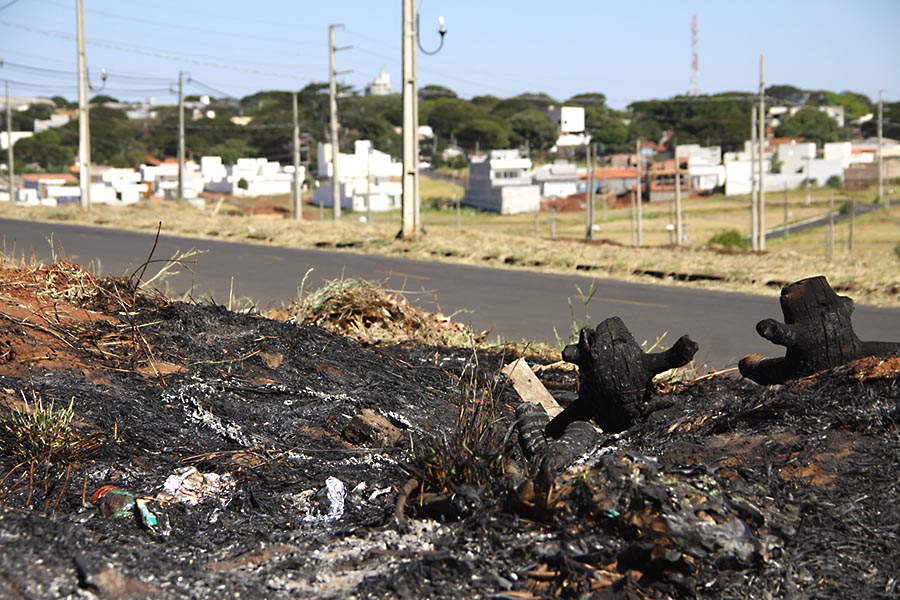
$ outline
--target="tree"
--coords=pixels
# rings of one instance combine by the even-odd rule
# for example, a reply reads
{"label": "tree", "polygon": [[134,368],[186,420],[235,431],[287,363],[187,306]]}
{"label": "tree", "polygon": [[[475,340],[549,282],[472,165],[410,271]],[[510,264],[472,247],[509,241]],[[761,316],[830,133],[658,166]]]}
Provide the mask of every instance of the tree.
{"label": "tree", "polygon": [[26,139],[19,140],[15,145],[14,149],[16,159],[24,164],[36,164],[48,172],[64,171],[74,163],[78,148],[77,133],[74,138],[65,131],[58,129],[50,129]]}
{"label": "tree", "polygon": [[442,98],[458,98],[457,94],[448,88],[440,85],[429,84],[422,87],[418,90],[418,95],[420,100]]}
{"label": "tree", "polygon": [[99,94],[95,96],[90,100],[90,104],[97,106],[109,103],[118,103],[118,100],[116,98],[106,95]]}
{"label": "tree", "polygon": [[554,144],[557,138],[557,126],[553,119],[545,112],[533,109],[529,109],[513,115],[509,121],[510,127],[510,142],[515,146],[523,146],[527,144],[531,149],[542,150],[548,148]]}
{"label": "tree", "polygon": [[464,127],[457,134],[458,144],[467,149],[473,149],[478,144],[482,150],[508,148],[510,144],[510,128],[505,122],[488,116],[478,116],[468,121]]}
{"label": "tree", "polygon": [[813,108],[803,108],[792,116],[787,118],[776,130],[776,135],[780,137],[800,137],[809,142],[813,142],[820,146],[826,143],[841,140],[841,131],[836,121],[823,112]]}

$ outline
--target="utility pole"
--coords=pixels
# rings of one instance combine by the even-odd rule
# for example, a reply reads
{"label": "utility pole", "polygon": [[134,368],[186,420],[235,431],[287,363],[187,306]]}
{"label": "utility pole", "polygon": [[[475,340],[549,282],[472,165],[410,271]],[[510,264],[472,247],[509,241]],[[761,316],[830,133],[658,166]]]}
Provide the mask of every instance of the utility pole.
{"label": "utility pole", "polygon": [[402,155],[403,163],[402,192],[402,222],[400,237],[404,239],[416,240],[419,231],[416,207],[418,203],[418,151],[416,122],[417,102],[417,89],[415,61],[416,29],[414,0],[403,0],[402,59],[403,82],[402,95],[403,117],[402,131],[403,137]]}
{"label": "utility pole", "polygon": [[883,174],[883,90],[879,90],[878,117],[878,125],[877,129],[878,139],[878,199],[884,202],[885,208],[889,209],[889,199],[884,195]]}
{"label": "utility pole", "polygon": [[829,219],[826,244],[826,257],[829,262],[832,260],[834,251],[834,234],[835,230],[834,225],[835,225],[834,210],[834,189],[830,190],[829,203]]}
{"label": "utility pole", "polygon": [[366,222],[370,224],[372,220],[371,193],[372,174],[371,173],[371,161],[373,150],[373,148],[370,141],[367,153],[366,190],[366,209],[367,213],[366,217],[367,221]]}
{"label": "utility pole", "polygon": [[332,152],[332,169],[331,178],[332,190],[333,218],[336,222],[341,216],[341,201],[338,176],[338,160],[339,148],[337,102],[337,84],[336,80],[337,72],[335,68],[335,53],[337,49],[334,42],[334,32],[337,27],[343,29],[343,24],[329,24],[329,42],[330,108],[330,133]]}
{"label": "utility pole", "polygon": [[811,203],[811,161],[812,157],[807,153],[806,160],[807,164],[806,171],[806,177],[805,194],[804,205],[808,207]]}
{"label": "utility pole", "polygon": [[184,181],[185,159],[185,130],[184,107],[183,80],[183,71],[179,70],[178,89],[178,119],[179,133],[177,154],[178,168],[177,193],[177,197],[180,201],[184,199]]}
{"label": "utility pole", "polygon": [[785,182],[783,193],[783,235],[786,239],[789,234],[789,215],[788,192],[788,186]]}
{"label": "utility pole", "polygon": [[636,217],[637,221],[636,246],[641,248],[642,244],[642,170],[641,165],[642,161],[641,156],[641,142],[639,138],[636,142],[637,158],[637,181],[636,204]]}
{"label": "utility pole", "polygon": [[443,17],[438,17],[440,40],[440,44],[435,51],[427,51],[422,47],[418,38],[418,14],[415,7],[415,0],[402,0],[402,73],[403,79],[402,100],[403,114],[402,133],[403,137],[402,224],[398,237],[408,240],[415,240],[421,232],[419,192],[419,173],[418,110],[416,48],[429,55],[437,54],[442,48],[446,32]]}
{"label": "utility pole", "polygon": [[764,156],[766,140],[766,121],[764,71],[765,64],[764,55],[760,55],[759,107],[758,120],[759,132],[758,136],[759,140],[759,205],[758,209],[759,223],[759,251],[766,251],[765,196],[764,173]]}
{"label": "utility pole", "polygon": [[682,245],[683,233],[682,210],[681,184],[680,169],[680,162],[676,144],[675,149],[675,188],[676,236],[676,246]]}
{"label": "utility pole", "polygon": [[750,159],[751,169],[751,247],[753,251],[759,251],[758,218],[758,207],[757,178],[757,145],[758,141],[757,136],[758,131],[757,120],[757,110],[756,106],[751,106],[751,155]]}
{"label": "utility pole", "polygon": [[83,5],[83,0],[77,0],[76,6],[77,34],[77,57],[79,108],[79,180],[81,208],[85,211],[91,211],[90,184],[90,165],[91,159],[87,73],[85,43]]}
{"label": "utility pole", "polygon": [[301,183],[299,174],[300,164],[300,140],[298,116],[298,99],[297,94],[295,91],[292,96],[293,120],[293,165],[294,169],[293,178],[292,201],[294,220],[298,221],[302,220]]}
{"label": "utility pole", "polygon": [[7,132],[8,154],[8,184],[9,200],[11,204],[15,201],[14,157],[12,131],[12,116],[9,91],[9,81],[5,81],[5,100],[6,116]]}
{"label": "utility pole", "polygon": [[586,228],[585,239],[590,241],[593,237],[593,227],[595,218],[594,214],[595,204],[594,186],[595,184],[592,145],[588,144],[586,147],[587,176],[586,211]]}

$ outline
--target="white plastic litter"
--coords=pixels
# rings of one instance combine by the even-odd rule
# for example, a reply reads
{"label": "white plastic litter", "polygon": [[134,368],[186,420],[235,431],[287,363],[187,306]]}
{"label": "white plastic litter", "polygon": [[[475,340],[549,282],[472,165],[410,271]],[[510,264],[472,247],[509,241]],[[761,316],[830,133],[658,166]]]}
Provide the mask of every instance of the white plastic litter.
{"label": "white plastic litter", "polygon": [[223,507],[230,501],[235,489],[235,482],[231,474],[203,473],[199,472],[195,467],[184,467],[176,470],[174,474],[168,477],[163,485],[163,490],[156,496],[162,500],[175,500],[193,506],[208,498],[213,498]]}
{"label": "white plastic litter", "polygon": [[327,514],[320,516],[308,516],[303,519],[307,522],[314,522],[319,521],[326,522],[335,521],[339,519],[343,516],[345,508],[346,489],[342,481],[334,477],[328,477],[325,482],[325,487],[316,493],[316,497],[321,504],[323,508],[327,510]]}

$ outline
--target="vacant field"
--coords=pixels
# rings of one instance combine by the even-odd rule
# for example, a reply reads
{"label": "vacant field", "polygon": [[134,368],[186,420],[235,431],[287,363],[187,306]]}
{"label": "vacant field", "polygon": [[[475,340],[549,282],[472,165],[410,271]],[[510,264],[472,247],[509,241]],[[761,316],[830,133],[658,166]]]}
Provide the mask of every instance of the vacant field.
{"label": "vacant field", "polygon": [[[395,240],[401,220],[399,211],[376,214],[368,224],[357,214],[345,212],[341,222],[331,221],[331,213],[306,204],[302,223],[287,219],[288,197],[273,198],[210,200],[202,211],[177,202],[150,202],[128,207],[97,206],[87,215],[76,207],[19,207],[0,203],[0,216],[23,219],[80,222],[109,227],[155,232],[160,221],[166,234],[299,247],[340,247],[351,251],[514,268],[577,272],[603,277],[652,280],[769,294],[783,283],[824,273],[832,283],[862,303],[900,306],[900,205],[857,217],[852,251],[846,222],[836,226],[833,253],[826,246],[826,227],[770,240],[765,254],[730,248],[710,248],[707,243],[714,235],[730,228],[749,235],[749,200],[717,196],[684,200],[685,245],[673,248],[667,225],[673,222],[671,202],[643,205],[642,247],[633,247],[631,207],[608,208],[605,221],[599,198],[593,242],[584,242],[586,226],[583,212],[502,216],[453,207],[453,198],[462,198],[464,189],[443,180],[422,180],[422,222],[427,233],[414,243]],[[815,190],[807,206],[803,192],[767,195],[766,222],[769,229],[792,223],[828,214],[829,190]],[[839,191],[834,198],[837,209],[850,197]],[[856,196],[857,205],[873,202],[870,194]]]}

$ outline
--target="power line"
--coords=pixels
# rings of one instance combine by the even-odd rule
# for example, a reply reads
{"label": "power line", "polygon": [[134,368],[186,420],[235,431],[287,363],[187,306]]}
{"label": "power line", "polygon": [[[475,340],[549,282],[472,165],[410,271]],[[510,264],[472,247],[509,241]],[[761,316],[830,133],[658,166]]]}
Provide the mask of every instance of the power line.
{"label": "power line", "polygon": [[[180,63],[193,64],[226,70],[282,78],[306,81],[307,78],[299,77],[295,75],[239,66],[233,63],[242,63],[251,65],[272,64],[237,59],[233,59],[231,64],[216,62],[215,57],[211,60],[200,55],[189,56],[182,54],[172,54],[158,49],[146,48],[97,39],[93,39],[88,42],[91,46],[106,48],[139,55],[149,56]],[[0,26],[28,31],[51,37],[68,40],[74,40],[74,36],[63,32],[48,30],[26,25],[0,20]],[[301,65],[291,64],[293,65],[280,65],[286,67],[295,68]],[[319,67],[309,66],[305,68],[318,70]]]}

